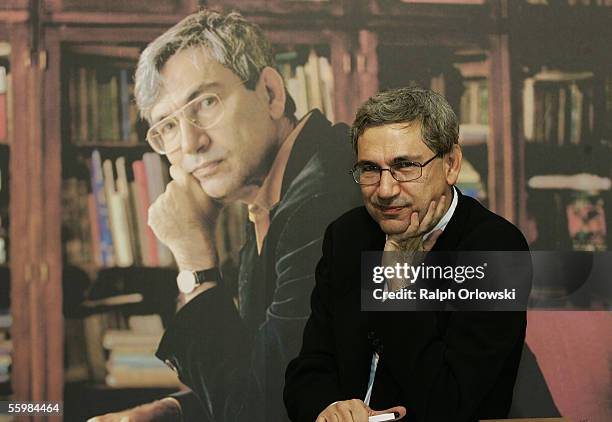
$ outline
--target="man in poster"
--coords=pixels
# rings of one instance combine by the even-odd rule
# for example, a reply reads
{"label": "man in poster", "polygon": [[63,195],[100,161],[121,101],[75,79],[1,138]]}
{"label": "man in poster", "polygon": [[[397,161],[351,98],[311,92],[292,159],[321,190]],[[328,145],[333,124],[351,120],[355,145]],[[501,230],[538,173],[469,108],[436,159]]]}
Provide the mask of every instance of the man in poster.
{"label": "man in poster", "polygon": [[[171,249],[180,270],[178,282],[185,303],[162,338],[156,355],[177,371],[180,378],[192,391],[115,414],[98,417],[96,421],[144,420],[279,421],[288,419],[282,401],[283,376],[288,361],[298,354],[302,331],[309,313],[309,299],[314,283],[314,268],[319,257],[324,229],[332,220],[358,203],[358,193],[347,172],[352,160],[347,125],[333,125],[316,109],[297,122],[294,116],[295,108],[274,65],[271,47],[260,29],[235,13],[226,15],[204,10],[184,19],[149,45],[142,53],[137,70],[135,94],[141,114],[152,124],[146,139],[158,153],[168,155],[172,180],[149,210],[149,223],[158,238]],[[237,308],[234,302],[234,294],[221,277],[213,232],[221,205],[237,201],[248,204],[250,222],[241,255]]]}

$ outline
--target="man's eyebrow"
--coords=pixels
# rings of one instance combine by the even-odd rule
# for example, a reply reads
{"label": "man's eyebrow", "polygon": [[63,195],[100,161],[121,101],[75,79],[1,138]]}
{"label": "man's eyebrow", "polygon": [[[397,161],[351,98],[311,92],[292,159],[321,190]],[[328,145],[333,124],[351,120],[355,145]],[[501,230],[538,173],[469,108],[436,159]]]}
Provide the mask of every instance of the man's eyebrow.
{"label": "man's eyebrow", "polygon": [[[183,106],[197,97],[203,93],[208,92],[214,91],[214,89],[218,89],[222,85],[218,82],[214,81],[215,82],[204,82],[196,86],[188,91],[182,102],[181,100],[181,105],[179,108]],[[165,113],[156,118],[153,119],[153,124],[154,124],[164,119],[174,112],[169,113]]]}
{"label": "man's eyebrow", "polygon": [[395,157],[391,160],[391,164],[393,164],[406,161],[413,162],[419,162],[422,157],[421,155],[411,156],[404,155]]}
{"label": "man's eyebrow", "polygon": [[360,160],[355,163],[355,166],[370,165],[379,166],[376,163],[368,160]]}

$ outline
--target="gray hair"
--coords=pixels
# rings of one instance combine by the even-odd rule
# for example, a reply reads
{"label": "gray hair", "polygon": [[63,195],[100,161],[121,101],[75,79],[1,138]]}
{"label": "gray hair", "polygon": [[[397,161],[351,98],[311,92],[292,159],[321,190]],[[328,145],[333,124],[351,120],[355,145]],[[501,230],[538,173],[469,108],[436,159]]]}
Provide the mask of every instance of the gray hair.
{"label": "gray hair", "polygon": [[[236,74],[245,84],[247,89],[254,89],[262,71],[266,66],[276,67],[271,45],[260,27],[248,21],[238,13],[223,14],[213,11],[204,9],[185,18],[149,44],[141,54],[135,74],[135,98],[142,117],[150,122],[152,109],[159,98],[162,82],[160,71],[170,58],[177,53],[194,46],[200,46],[213,59]],[[285,106],[285,115],[294,122],[295,104],[286,91],[287,100]]]}
{"label": "gray hair", "polygon": [[395,123],[411,123],[416,122],[420,123],[423,141],[433,152],[441,154],[450,152],[454,144],[458,144],[459,127],[458,120],[456,115],[447,101],[443,96],[430,90],[412,86],[379,92],[367,100],[358,110],[351,129],[351,140],[356,154],[358,139],[367,128]]}

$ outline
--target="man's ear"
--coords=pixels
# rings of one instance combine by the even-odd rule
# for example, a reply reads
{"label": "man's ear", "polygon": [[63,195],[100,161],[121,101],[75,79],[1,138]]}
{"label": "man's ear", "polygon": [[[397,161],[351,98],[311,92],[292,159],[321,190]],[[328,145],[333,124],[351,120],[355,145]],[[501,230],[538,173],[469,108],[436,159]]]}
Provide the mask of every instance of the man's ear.
{"label": "man's ear", "polygon": [[272,119],[277,120],[284,116],[286,96],[284,83],[282,78],[278,71],[268,65],[262,71],[258,82],[257,91],[261,90],[261,92],[265,97],[270,115]]}
{"label": "man's ear", "polygon": [[446,181],[448,185],[452,186],[456,183],[461,169],[462,156],[462,152],[459,144],[454,144],[450,152],[444,155],[444,161],[443,163]]}

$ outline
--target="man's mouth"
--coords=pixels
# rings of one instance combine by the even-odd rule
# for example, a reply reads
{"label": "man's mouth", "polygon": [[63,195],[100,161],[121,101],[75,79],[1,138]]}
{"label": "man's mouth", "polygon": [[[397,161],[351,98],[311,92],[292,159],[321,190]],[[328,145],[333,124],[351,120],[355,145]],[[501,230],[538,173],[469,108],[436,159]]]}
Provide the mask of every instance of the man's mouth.
{"label": "man's mouth", "polygon": [[202,164],[195,168],[192,172],[193,176],[200,180],[201,180],[215,173],[218,167],[222,160],[212,160]]}
{"label": "man's mouth", "polygon": [[376,206],[381,213],[385,215],[396,215],[400,213],[405,209],[409,206],[408,205],[398,206],[388,206],[376,205]]}

